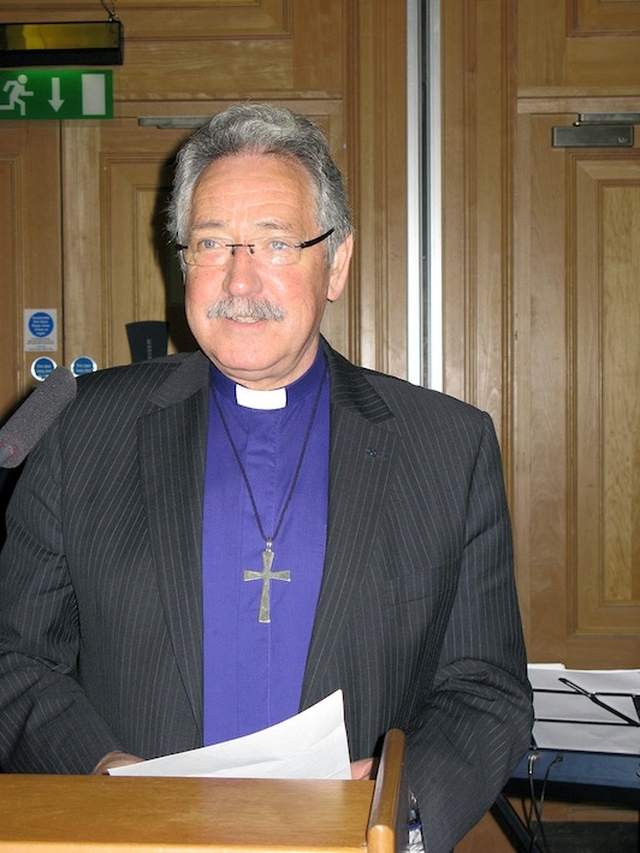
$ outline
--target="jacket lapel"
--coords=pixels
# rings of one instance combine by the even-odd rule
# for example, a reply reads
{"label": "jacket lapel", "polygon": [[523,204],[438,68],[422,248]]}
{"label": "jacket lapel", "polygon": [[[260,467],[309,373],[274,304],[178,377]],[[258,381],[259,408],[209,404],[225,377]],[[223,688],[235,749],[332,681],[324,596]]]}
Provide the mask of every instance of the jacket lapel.
{"label": "jacket lapel", "polygon": [[353,597],[366,581],[365,571],[376,540],[376,532],[390,472],[394,470],[394,455],[397,438],[395,421],[391,412],[369,383],[362,371],[325,346],[329,362],[331,379],[331,435],[328,534],[323,578],[306,668],[301,700],[301,709],[323,698],[322,680],[331,670],[332,651],[340,639]]}
{"label": "jacket lapel", "polygon": [[208,361],[200,352],[189,356],[150,397],[151,411],[139,420],[138,433],[141,482],[146,504],[152,549],[163,607],[176,659],[193,712],[197,730],[202,733],[202,647],[201,568],[202,508],[208,415]]}

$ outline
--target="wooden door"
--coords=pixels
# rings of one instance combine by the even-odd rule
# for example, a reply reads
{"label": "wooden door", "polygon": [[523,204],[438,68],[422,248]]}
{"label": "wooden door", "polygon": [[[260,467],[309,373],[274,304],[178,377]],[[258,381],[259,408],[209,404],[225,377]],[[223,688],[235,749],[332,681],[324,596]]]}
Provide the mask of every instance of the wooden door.
{"label": "wooden door", "polygon": [[572,125],[577,114],[530,114],[518,118],[516,192],[519,201],[515,240],[517,286],[514,292],[514,435],[516,440],[514,522],[521,568],[528,572],[526,607],[529,630],[529,657],[538,661],[560,661],[577,668],[637,668],[640,663],[640,293],[640,148],[552,148],[552,127]]}
{"label": "wooden door", "polygon": [[590,668],[638,667],[640,660],[640,377],[638,354],[640,322],[638,227],[640,223],[640,151],[637,141],[634,148],[553,148],[551,138],[552,127],[573,125],[582,113],[637,113],[640,108],[640,2],[610,3],[594,0],[567,3],[560,17],[556,4],[546,0],[539,4],[519,4],[517,27],[519,51],[514,196],[514,390],[515,482],[514,520],[524,581],[522,590],[529,631],[530,659],[563,661],[567,666]]}

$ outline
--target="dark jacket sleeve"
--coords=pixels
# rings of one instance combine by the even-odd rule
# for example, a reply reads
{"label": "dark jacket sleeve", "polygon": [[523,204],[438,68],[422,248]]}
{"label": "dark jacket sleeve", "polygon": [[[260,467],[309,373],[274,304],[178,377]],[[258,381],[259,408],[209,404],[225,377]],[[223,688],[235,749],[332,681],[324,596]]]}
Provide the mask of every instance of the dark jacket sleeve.
{"label": "dark jacket sleeve", "polygon": [[7,542],[0,557],[0,767],[4,772],[43,773],[90,773],[102,756],[120,746],[77,682],[76,667],[80,640],[77,604],[65,556],[57,431],[54,427],[29,459],[17,485],[7,513]]}
{"label": "dark jacket sleeve", "polygon": [[514,580],[510,520],[504,493],[500,456],[492,424],[487,415],[469,489],[464,526],[464,548],[461,556],[456,593],[444,638],[432,690],[414,716],[408,734],[408,773],[419,800],[429,852],[449,851],[490,807],[530,743],[532,720],[531,693],[526,674],[526,658]]}

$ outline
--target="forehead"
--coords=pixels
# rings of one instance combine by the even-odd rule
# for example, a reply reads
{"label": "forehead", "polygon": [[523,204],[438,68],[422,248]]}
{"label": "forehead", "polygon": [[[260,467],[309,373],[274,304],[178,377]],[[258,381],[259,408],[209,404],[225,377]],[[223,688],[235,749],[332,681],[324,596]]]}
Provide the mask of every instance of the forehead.
{"label": "forehead", "polygon": [[220,158],[207,166],[196,183],[192,200],[192,225],[197,227],[200,222],[224,224],[267,221],[273,218],[277,221],[289,222],[293,225],[306,224],[309,219],[315,222],[315,197],[312,180],[305,168],[296,160],[273,155],[255,154],[242,154]]}

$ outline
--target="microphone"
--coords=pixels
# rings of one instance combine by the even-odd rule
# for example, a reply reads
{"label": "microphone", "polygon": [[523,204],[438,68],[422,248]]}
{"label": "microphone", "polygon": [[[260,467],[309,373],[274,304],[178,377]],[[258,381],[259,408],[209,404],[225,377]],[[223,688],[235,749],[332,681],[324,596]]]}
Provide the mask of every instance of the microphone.
{"label": "microphone", "polygon": [[0,431],[0,467],[7,468],[17,467],[33,448],[56,418],[75,396],[77,388],[75,378],[69,369],[61,366],[56,368],[45,381],[32,392]]}

